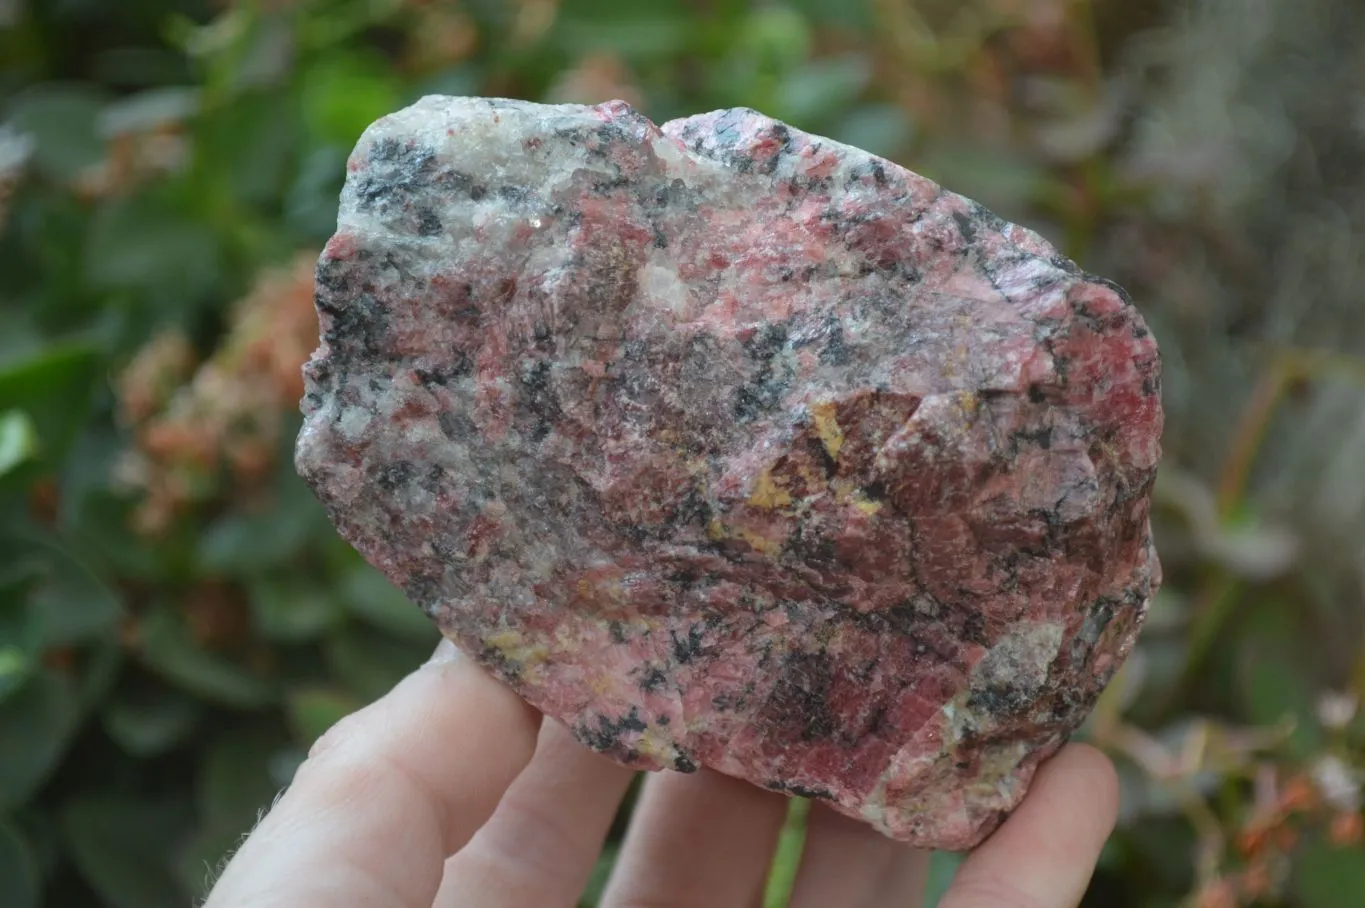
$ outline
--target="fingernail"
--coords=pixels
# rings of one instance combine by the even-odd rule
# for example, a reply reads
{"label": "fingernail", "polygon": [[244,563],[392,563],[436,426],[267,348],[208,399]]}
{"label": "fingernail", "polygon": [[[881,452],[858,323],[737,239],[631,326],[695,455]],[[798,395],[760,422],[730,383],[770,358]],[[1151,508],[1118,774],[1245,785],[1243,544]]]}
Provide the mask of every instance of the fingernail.
{"label": "fingernail", "polygon": [[463,655],[457,646],[448,638],[443,638],[427,662],[426,665],[440,665],[452,663],[461,659]]}

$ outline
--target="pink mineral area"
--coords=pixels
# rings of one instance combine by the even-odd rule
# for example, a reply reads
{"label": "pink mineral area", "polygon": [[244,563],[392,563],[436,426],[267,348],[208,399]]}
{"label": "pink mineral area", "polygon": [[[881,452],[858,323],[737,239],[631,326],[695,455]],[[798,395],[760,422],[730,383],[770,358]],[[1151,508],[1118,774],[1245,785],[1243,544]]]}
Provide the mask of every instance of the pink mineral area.
{"label": "pink mineral area", "polygon": [[1019,802],[1035,769],[1081,722],[1131,647],[1160,576],[1147,521],[1162,424],[1158,348],[1126,294],[1061,257],[1040,237],[892,163],[746,110],[719,111],[656,127],[620,101],[593,108],[481,99],[428,98],[371,126],[352,155],[337,231],[318,264],[317,303],[324,340],[309,365],[297,464],[345,537],[439,623],[444,633],[590,747],[638,768],[692,771],[704,765],[778,791],[817,798],[893,837],[929,848],[974,846]]}

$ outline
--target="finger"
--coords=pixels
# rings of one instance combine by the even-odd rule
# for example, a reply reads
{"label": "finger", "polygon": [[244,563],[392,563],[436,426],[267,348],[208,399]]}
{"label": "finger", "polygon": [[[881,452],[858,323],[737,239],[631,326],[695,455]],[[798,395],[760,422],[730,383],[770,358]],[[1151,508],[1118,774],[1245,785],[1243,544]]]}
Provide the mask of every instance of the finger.
{"label": "finger", "polygon": [[385,697],[337,724],[316,743],[287,792],[234,857],[207,902],[206,908],[284,908],[345,908],[380,905],[402,908],[428,908],[437,891],[445,858],[464,844],[493,811],[501,795],[532,756],[538,717],[512,693],[444,644],[432,661],[402,681]]}
{"label": "finger", "polygon": [[940,908],[1075,908],[1083,896],[1102,847],[1116,821],[1118,805],[1118,780],[1113,766],[1103,754],[1088,745],[1071,744],[1041,766],[1024,801],[1007,822],[963,863]]}
{"label": "finger", "polygon": [[435,908],[517,908],[531,904],[540,908],[568,908],[577,904],[633,772],[585,748],[559,723],[547,719],[542,727],[536,753],[527,769],[516,779],[489,821],[463,849],[447,861],[444,875]]}
{"label": "finger", "polygon": [[851,908],[878,908],[885,906],[916,908],[921,902],[928,870],[928,853],[888,839],[864,823],[847,817],[821,804],[812,805],[807,821],[806,836],[789,908],[825,908],[836,905]]}
{"label": "finger", "polygon": [[603,908],[642,906],[660,908],[746,908],[760,897],[780,829],[784,821],[787,801],[783,797],[713,771],[703,770],[693,774],[664,772],[649,778],[637,807],[613,877],[602,900]]}

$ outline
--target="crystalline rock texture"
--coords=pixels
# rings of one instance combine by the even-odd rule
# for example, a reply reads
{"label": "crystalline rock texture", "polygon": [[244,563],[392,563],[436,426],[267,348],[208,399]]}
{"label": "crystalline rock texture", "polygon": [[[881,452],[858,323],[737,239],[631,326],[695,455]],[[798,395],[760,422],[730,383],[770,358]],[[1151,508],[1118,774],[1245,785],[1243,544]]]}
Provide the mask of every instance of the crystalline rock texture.
{"label": "crystalline rock texture", "polygon": [[1081,271],[1036,235],[890,162],[742,109],[709,113],[657,127],[620,101],[589,108],[432,96],[371,126],[352,155],[338,225],[316,271],[322,343],[308,365],[297,464],[345,538],[429,613],[452,640],[590,747],[640,769],[710,767],[777,791],[817,798],[901,841],[962,850],[982,840],[1021,799],[1035,768],[1077,728],[1131,647],[1160,576],[1147,521],[1162,424],[1158,348],[1131,302],[1118,287]]}

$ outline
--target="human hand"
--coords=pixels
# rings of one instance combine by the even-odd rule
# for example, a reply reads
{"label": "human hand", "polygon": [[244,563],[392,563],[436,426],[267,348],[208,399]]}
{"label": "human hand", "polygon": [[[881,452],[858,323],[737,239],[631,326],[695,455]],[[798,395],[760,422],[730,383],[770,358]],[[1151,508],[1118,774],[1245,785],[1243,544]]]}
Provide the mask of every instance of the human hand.
{"label": "human hand", "polygon": [[[339,723],[318,741],[290,787],[228,864],[204,908],[504,908],[570,908],[577,903],[632,772],[584,749],[559,724],[545,720],[445,643],[431,660],[380,700]],[[786,798],[711,771],[688,775],[661,772],[648,779],[602,905],[614,908],[755,908],[761,904],[768,866],[786,810]],[[1090,747],[1070,744],[1040,769],[1026,800],[1005,824],[964,862],[940,908],[1071,908],[1079,903],[1117,812],[1117,780],[1107,759]],[[884,838],[869,828],[818,805],[810,812],[806,844],[790,904],[795,908],[915,908],[922,900],[929,855]]]}

